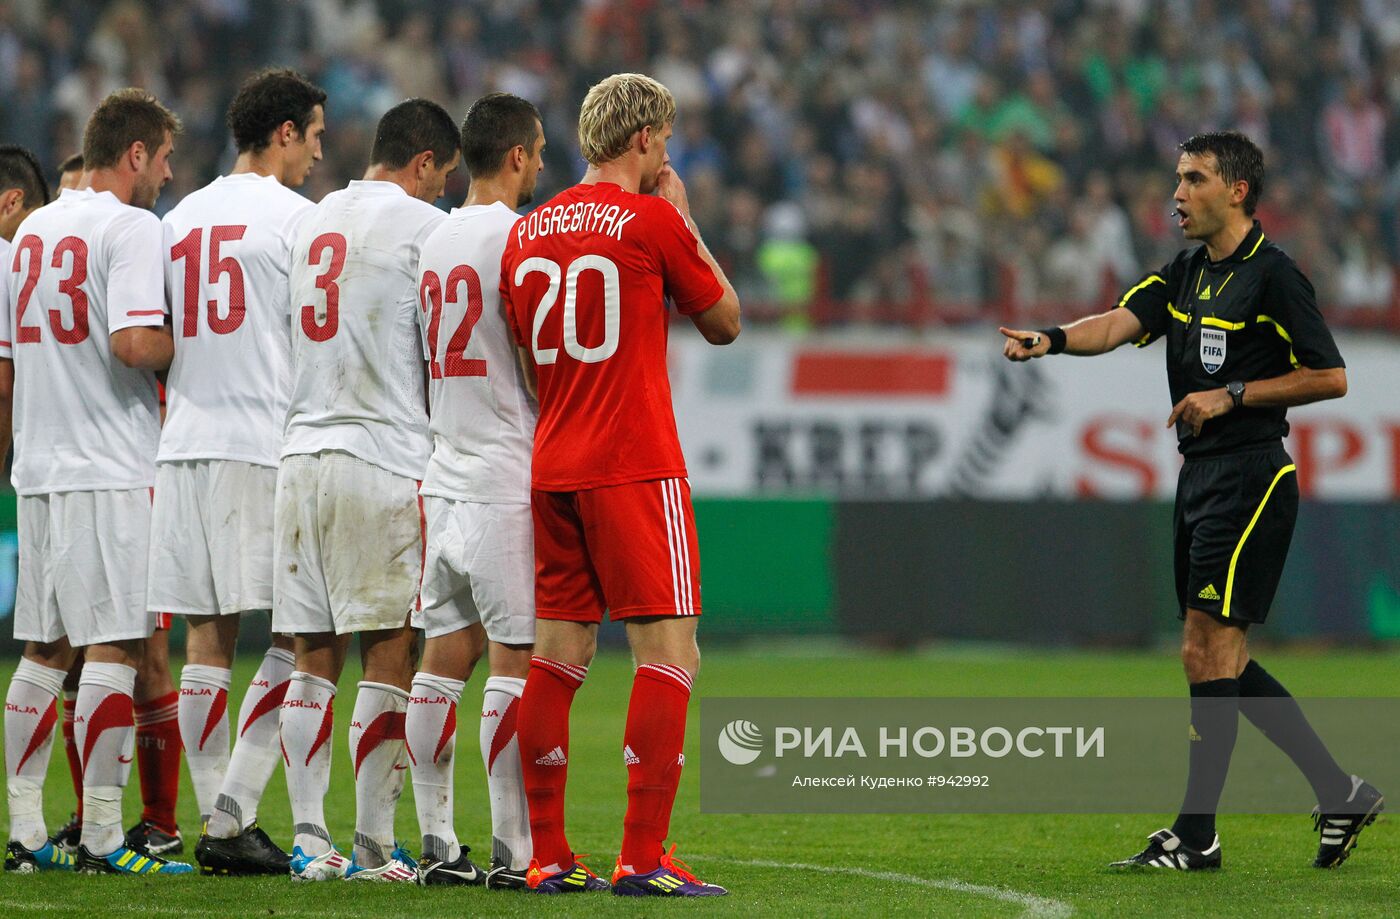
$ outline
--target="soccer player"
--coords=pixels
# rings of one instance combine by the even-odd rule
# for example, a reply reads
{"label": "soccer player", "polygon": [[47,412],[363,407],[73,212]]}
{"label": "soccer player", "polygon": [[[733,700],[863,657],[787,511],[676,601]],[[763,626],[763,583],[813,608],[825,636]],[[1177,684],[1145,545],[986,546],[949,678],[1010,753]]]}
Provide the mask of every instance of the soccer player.
{"label": "soccer player", "polygon": [[[365,178],[329,195],[298,224],[291,260],[292,393],[276,493],[273,630],[295,635],[295,667],[281,711],[280,732],[295,826],[291,874],[306,881],[333,878],[417,882],[416,863],[394,843],[393,816],[405,776],[404,721],[412,672],[413,631],[407,623],[421,577],[423,542],[417,489],[429,457],[423,357],[417,326],[417,273],[423,242],[446,215],[432,206],[459,161],[459,135],[451,117],[436,103],[415,98],[395,106],[379,121]],[[357,823],[352,862],[333,849],[322,810],[330,772],[332,705],[351,633],[359,633],[364,671],[351,720],[350,746],[356,780]]]}
{"label": "soccer player", "polygon": [[91,182],[30,215],[18,229],[10,270],[10,335],[2,353],[13,358],[16,461],[11,475],[18,495],[20,554],[15,633],[27,646],[7,696],[5,721],[12,829],[7,861],[35,868],[56,859],[42,819],[41,790],[63,677],[78,647],[86,653],[77,702],[76,735],[84,772],[83,820],[76,868],[91,873],[183,875],[192,867],[128,848],[121,829],[121,800],[134,752],[133,695],[137,667],[156,620],[145,605],[149,515],[159,423],[154,371],[168,367],[174,348],[164,316],[160,221],[149,211],[170,174],[168,162],[180,121],[147,91],[129,88],[109,95],[92,114],[85,131],[83,152]]}
{"label": "soccer player", "polygon": [[168,409],[157,458],[157,485],[153,504],[148,605],[187,617],[187,662],[180,674],[179,729],[205,830],[194,852],[205,874],[286,874],[290,858],[256,824],[257,804],[279,758],[277,713],[294,665],[290,638],[276,635],[244,695],[232,757],[226,708],[241,616],[272,611],[274,494],[290,387],[289,267],[295,222],[313,205],[296,192],[320,157],[326,93],[291,69],[258,72],[244,83],[229,107],[227,121],[239,153],[230,174],[189,195],[164,218],[167,280],[176,350],[167,381]]}
{"label": "soccer player", "polygon": [[[139,774],[143,807],[140,821],[127,831],[127,845],[162,856],[183,852],[183,839],[176,821],[181,750],[177,714],[177,695],[171,675],[168,656],[169,614],[158,613],[155,631],[147,641],[137,672],[134,695],[136,762]],[[81,832],[82,768],[75,736],[74,721],[83,654],[79,651],[63,685],[62,735],[78,807],[73,819],[53,835],[60,846],[76,854]],[[84,171],[82,152],[70,156],[59,166],[59,190],[80,188]],[[160,390],[162,419],[164,415],[164,389]]]}
{"label": "soccer player", "polygon": [[[46,767],[56,713],[45,709],[36,725],[16,716],[6,718],[6,757],[9,787],[21,793],[11,798],[9,844],[4,869],[27,871],[72,868],[73,858],[61,845],[50,843],[43,826],[40,811],[25,812],[40,801],[44,768],[24,770],[25,763],[37,754]],[[0,145],[0,265],[7,274],[0,286],[0,354],[6,355],[0,359],[0,466],[10,450],[14,373],[10,309],[11,302],[8,276],[12,257],[11,243],[20,224],[35,210],[52,200],[36,157],[29,150],[13,145]],[[48,675],[22,660],[6,701],[17,697],[16,705],[25,704],[25,694],[42,703],[52,682]],[[75,787],[81,788],[81,766],[76,766]]]}
{"label": "soccer player", "polygon": [[528,816],[516,737],[517,716],[534,640],[534,558],[530,503],[530,459],[537,409],[526,385],[502,307],[499,290],[501,256],[518,208],[530,202],[542,164],[543,130],[536,106],[516,96],[496,92],[475,102],[462,122],[461,147],[471,181],[466,203],[438,226],[425,243],[419,269],[420,325],[430,370],[429,399],[433,450],[420,490],[427,522],[421,610],[413,622],[427,634],[422,664],[413,681],[405,727],[423,846],[419,870],[423,883],[480,883],[481,875],[458,843],[453,826],[453,764],[457,703],[487,638],[490,672],[482,705],[480,744],[490,795],[493,831],[491,867],[484,880],[489,887],[522,888],[531,856]]}
{"label": "soccer player", "polygon": [[68,157],[59,165],[59,189],[78,189],[84,172],[83,154],[79,152]]}
{"label": "soccer player", "polygon": [[700,607],[699,556],[685,467],[672,410],[666,364],[669,301],[713,344],[727,344],[739,334],[739,301],[690,220],[685,187],[668,165],[666,148],[676,104],[666,87],[644,75],[622,74],[606,78],[588,91],[579,118],[580,149],[593,168],[582,183],[564,191],[513,226],[501,266],[502,289],[517,342],[538,379],[540,413],[532,464],[532,503],[536,557],[536,645],[517,721],[534,848],[527,885],[539,893],[605,890],[610,886],[578,863],[563,827],[570,705],[594,654],[602,612],[623,621],[637,666],[621,751],[628,774],[628,804],[612,891],[624,895],[709,896],[727,891],[699,880],[663,849],[680,775],[687,704],[699,663],[696,629]]}
{"label": "soccer player", "polygon": [[1263,187],[1264,161],[1258,146],[1237,131],[1198,134],[1181,144],[1174,201],[1184,238],[1202,242],[1132,286],[1113,310],[1061,327],[1034,332],[1003,329],[1005,356],[1016,362],[1058,353],[1095,356],[1132,341],[1142,346],[1164,336],[1174,424],[1184,461],[1178,481],[1174,527],[1176,587],[1184,629],[1182,656],[1192,704],[1187,790],[1181,812],[1171,827],[1152,834],[1144,851],[1114,865],[1189,870],[1219,868],[1222,857],[1215,816],[1242,713],[1291,758],[1310,782],[1319,802],[1316,825],[1322,835],[1315,867],[1340,865],[1384,803],[1379,790],[1340,768],[1284,687],[1251,657],[1246,641],[1251,625],[1264,623],[1280,580],[1299,504],[1295,466],[1283,447],[1288,407],[1344,396],[1347,386],[1344,363],[1317,306],[1313,288],[1292,259],[1267,238],[1253,215]]}

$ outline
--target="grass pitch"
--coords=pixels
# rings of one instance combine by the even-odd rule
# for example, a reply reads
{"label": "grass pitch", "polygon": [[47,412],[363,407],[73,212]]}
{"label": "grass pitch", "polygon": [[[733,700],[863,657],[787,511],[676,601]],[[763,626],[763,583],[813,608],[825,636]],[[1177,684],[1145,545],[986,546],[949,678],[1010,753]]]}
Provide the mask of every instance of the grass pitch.
{"label": "grass pitch", "polygon": [[[672,827],[679,852],[703,877],[730,887],[730,897],[705,903],[625,900],[604,895],[545,898],[507,892],[330,883],[297,886],[284,879],[93,878],[51,874],[0,879],[0,914],[7,916],[398,917],[565,915],[848,916],[1394,916],[1400,842],[1385,815],[1367,831],[1350,861],[1334,872],[1309,867],[1318,842],[1307,816],[1223,816],[1224,870],[1209,875],[1110,872],[1103,865],[1141,848],[1147,835],[1172,817],[1023,815],[973,816],[717,816],[698,813],[699,717],[692,717],[689,756]],[[1179,666],[1170,653],[945,651],[908,655],[806,649],[750,651],[711,648],[696,690],[711,695],[935,696],[982,695],[1177,695],[1182,689]],[[620,839],[626,780],[619,753],[631,672],[625,655],[600,654],[573,708],[568,815],[571,840],[600,874],[609,875]],[[1272,652],[1260,655],[1267,667],[1298,695],[1337,695],[1336,673],[1347,673],[1346,695],[1400,696],[1400,654]],[[489,818],[473,719],[464,718],[457,745],[457,826],[460,837],[489,859]],[[336,841],[349,848],[355,803],[345,736],[356,674],[343,678],[327,818]],[[66,820],[73,805],[62,750],[54,749],[45,806],[52,828]],[[261,807],[260,821],[274,838],[288,845],[291,821],[280,769]],[[193,793],[185,782],[179,817],[191,850],[198,828]],[[418,848],[410,784],[398,814],[399,835]],[[128,824],[140,810],[134,773],[127,800]],[[235,695],[257,662],[249,658],[234,675]],[[484,677],[476,675],[463,698],[469,709]],[[12,661],[0,671],[7,684]]]}

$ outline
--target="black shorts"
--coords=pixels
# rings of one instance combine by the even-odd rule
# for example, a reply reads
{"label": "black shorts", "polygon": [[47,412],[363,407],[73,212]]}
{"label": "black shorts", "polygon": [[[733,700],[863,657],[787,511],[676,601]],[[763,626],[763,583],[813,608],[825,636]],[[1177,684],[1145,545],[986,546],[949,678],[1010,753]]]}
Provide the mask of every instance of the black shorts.
{"label": "black shorts", "polygon": [[1186,460],[1180,472],[1174,515],[1174,552],[1175,584],[1182,618],[1190,607],[1209,614],[1228,624],[1264,623],[1276,592],[1291,540],[1299,502],[1296,470],[1282,444],[1212,457]]}

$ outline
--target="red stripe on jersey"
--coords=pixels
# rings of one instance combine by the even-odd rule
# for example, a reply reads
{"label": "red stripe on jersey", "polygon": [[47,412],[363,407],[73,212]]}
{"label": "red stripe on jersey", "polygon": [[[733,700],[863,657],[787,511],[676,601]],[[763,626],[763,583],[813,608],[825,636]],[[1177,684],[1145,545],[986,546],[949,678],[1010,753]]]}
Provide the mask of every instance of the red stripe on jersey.
{"label": "red stripe on jersey", "polygon": [[159,309],[155,310],[139,310],[129,311],[126,313],[127,317],[154,316],[163,316],[166,311]]}
{"label": "red stripe on jersey", "polygon": [[797,355],[792,382],[792,393],[799,395],[811,396],[880,395],[943,396],[949,391],[952,366],[952,357],[908,352],[853,352],[809,351]]}

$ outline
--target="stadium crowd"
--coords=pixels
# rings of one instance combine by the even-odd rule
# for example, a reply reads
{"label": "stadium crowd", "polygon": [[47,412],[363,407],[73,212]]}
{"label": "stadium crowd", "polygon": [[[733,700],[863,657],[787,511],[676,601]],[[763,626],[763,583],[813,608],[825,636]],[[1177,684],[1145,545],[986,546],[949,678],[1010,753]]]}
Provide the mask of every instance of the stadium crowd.
{"label": "stadium crowd", "polygon": [[[54,163],[78,149],[81,125],[101,97],[123,84],[145,86],[170,102],[187,125],[161,211],[227,169],[233,158],[221,116],[241,77],[266,62],[296,66],[329,91],[326,161],[304,191],[316,200],[358,174],[376,119],[400,98],[425,95],[459,112],[482,92],[500,88],[537,102],[550,140],[538,201],[581,174],[574,119],[587,86],[618,68],[648,72],[670,87],[680,107],[671,157],[690,187],[696,218],[731,278],[753,315],[801,328],[814,323],[915,324],[1060,319],[1111,299],[1145,267],[1160,266],[1182,243],[1169,211],[1177,143],[1197,130],[1231,127],[1246,131],[1266,149],[1270,175],[1259,214],[1267,233],[1298,259],[1335,324],[1400,326],[1400,7],[1390,0],[1002,0],[996,3],[903,3],[886,0],[457,0],[199,0],[187,3],[0,0],[0,135]],[[447,194],[460,201],[466,180],[459,176]]]}

